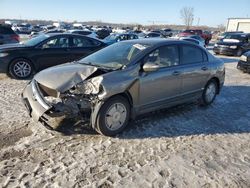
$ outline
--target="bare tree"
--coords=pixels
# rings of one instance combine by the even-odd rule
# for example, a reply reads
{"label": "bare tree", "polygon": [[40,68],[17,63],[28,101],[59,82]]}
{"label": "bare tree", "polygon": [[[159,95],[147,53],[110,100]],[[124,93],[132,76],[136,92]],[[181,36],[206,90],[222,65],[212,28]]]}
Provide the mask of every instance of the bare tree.
{"label": "bare tree", "polygon": [[187,28],[188,30],[190,27],[190,25],[191,27],[194,19],[194,8],[192,7],[183,7],[180,11],[182,21],[183,21]]}

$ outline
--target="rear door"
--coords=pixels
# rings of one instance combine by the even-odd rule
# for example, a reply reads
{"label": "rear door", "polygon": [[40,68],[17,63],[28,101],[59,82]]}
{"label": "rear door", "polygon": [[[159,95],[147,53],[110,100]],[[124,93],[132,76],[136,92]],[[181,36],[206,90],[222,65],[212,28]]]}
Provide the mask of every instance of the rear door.
{"label": "rear door", "polygon": [[180,64],[181,62],[182,70],[182,95],[191,95],[189,96],[195,95],[200,93],[206,84],[207,81],[210,75],[210,72],[211,68],[209,64],[207,55],[206,54],[203,50],[196,46],[192,45],[188,45],[184,44],[186,45],[180,45],[181,59]]}
{"label": "rear door", "polygon": [[72,36],[74,37],[70,37],[70,51],[72,55],[72,60],[78,60],[89,55],[98,50],[101,48],[102,48],[102,43],[99,41],[94,39],[88,38],[90,37],[78,36]]}
{"label": "rear door", "polygon": [[33,58],[39,65],[40,69],[45,69],[45,68],[61,64],[66,63],[72,61],[72,55],[70,51],[69,44],[69,37],[65,35],[66,36],[59,36],[53,37],[47,40],[42,44],[38,47],[36,48],[36,52],[33,56]]}

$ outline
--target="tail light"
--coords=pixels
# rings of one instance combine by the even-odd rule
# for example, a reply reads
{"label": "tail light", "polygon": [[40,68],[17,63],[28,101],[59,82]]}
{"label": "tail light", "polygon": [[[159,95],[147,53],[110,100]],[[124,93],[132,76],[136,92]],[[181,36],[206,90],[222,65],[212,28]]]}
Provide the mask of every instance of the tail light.
{"label": "tail light", "polygon": [[11,39],[16,40],[18,43],[20,40],[20,39],[19,35],[11,35]]}

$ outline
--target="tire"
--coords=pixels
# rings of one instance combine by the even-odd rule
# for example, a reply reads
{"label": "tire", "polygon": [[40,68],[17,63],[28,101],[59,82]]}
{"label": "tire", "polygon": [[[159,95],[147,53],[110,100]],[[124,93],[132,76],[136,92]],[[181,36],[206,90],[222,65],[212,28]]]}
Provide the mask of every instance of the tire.
{"label": "tire", "polygon": [[236,56],[240,57],[243,53],[242,49],[238,49],[237,54],[236,52]]}
{"label": "tire", "polygon": [[33,64],[28,60],[23,58],[19,58],[14,60],[10,63],[9,69],[9,73],[11,77],[18,79],[25,79],[30,77],[33,73],[34,69]]}
{"label": "tire", "polygon": [[218,92],[218,85],[216,81],[212,79],[212,80],[209,81],[206,85],[204,91],[203,89],[203,93],[200,102],[201,100],[201,105],[203,106],[207,106],[211,104],[215,99]]}
{"label": "tire", "polygon": [[95,128],[97,132],[103,135],[108,136],[113,136],[121,132],[128,125],[130,117],[130,107],[129,103],[124,97],[120,96],[117,96],[110,99],[104,103],[99,112],[97,118],[97,120]]}

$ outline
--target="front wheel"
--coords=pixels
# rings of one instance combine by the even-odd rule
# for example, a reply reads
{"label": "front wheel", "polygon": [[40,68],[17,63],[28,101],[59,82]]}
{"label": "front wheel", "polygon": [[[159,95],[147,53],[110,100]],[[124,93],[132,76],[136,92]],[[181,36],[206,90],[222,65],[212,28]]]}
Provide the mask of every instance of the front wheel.
{"label": "front wheel", "polygon": [[33,66],[31,62],[25,59],[21,58],[17,59],[11,62],[11,63],[9,67],[9,73],[13,78],[20,79],[25,79],[29,77],[30,77],[33,72]]}
{"label": "front wheel", "polygon": [[215,99],[217,94],[218,89],[218,85],[216,81],[214,80],[210,80],[205,87],[205,90],[204,88],[201,100],[201,104],[204,106],[210,105]]}
{"label": "front wheel", "polygon": [[104,103],[99,112],[97,118],[96,126],[96,131],[103,135],[108,136],[113,136],[121,132],[128,124],[130,117],[130,106],[128,102],[124,97],[121,96],[117,96],[110,99]]}

